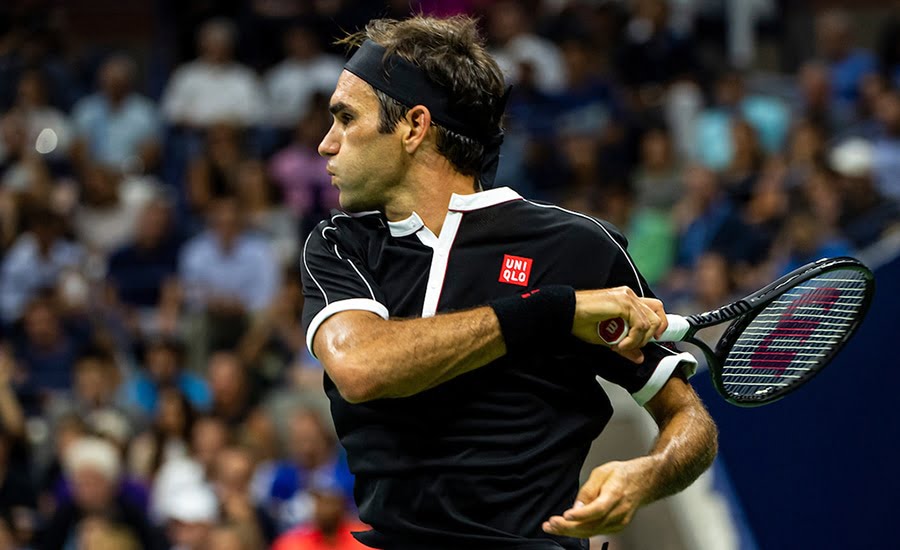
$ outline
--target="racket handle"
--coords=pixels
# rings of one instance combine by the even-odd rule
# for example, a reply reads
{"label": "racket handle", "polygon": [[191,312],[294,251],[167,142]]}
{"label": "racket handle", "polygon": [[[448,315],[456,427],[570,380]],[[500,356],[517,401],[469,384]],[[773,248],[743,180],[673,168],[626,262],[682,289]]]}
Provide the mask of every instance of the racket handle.
{"label": "racket handle", "polygon": [[[608,345],[614,345],[620,342],[627,336],[629,329],[628,322],[621,318],[613,318],[598,323],[598,336]],[[669,342],[674,342],[682,340],[690,329],[690,325],[685,317],[674,314],[666,314],[668,326],[659,339],[653,337],[652,341]]]}

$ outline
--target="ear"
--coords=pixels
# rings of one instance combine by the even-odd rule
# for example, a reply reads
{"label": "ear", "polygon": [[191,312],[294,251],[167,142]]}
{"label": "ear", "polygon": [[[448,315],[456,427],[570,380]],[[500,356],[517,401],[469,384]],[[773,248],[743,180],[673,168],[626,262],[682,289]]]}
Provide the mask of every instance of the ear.
{"label": "ear", "polygon": [[415,152],[426,138],[428,131],[431,127],[431,117],[429,109],[422,105],[417,105],[409,109],[404,119],[406,131],[403,137],[403,145],[407,152],[411,154]]}

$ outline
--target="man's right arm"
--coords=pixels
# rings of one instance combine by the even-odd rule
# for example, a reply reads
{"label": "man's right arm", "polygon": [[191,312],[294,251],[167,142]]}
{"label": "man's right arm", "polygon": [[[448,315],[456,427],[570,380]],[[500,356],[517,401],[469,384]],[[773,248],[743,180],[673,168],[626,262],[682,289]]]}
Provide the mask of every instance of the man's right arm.
{"label": "man's right arm", "polygon": [[[344,398],[350,402],[362,402],[374,399],[410,396],[429,389],[460,375],[485,365],[504,355],[507,350],[498,319],[493,308],[487,306],[465,311],[442,314],[426,318],[399,320],[386,320],[373,313],[365,311],[344,311],[331,316],[319,326],[313,338],[313,350]],[[591,343],[601,343],[595,331],[598,321],[616,317],[624,317],[632,327],[628,337],[615,350],[635,361],[643,360],[640,350],[654,334],[666,329],[661,303],[656,300],[638,298],[627,286],[610,289],[576,292],[576,309],[572,327],[573,334]]]}

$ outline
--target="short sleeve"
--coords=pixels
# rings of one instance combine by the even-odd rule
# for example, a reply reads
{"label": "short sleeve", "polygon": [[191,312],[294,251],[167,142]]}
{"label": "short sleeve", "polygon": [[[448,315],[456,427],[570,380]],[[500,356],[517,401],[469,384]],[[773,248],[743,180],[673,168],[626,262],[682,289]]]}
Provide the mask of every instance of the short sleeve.
{"label": "short sleeve", "polygon": [[639,405],[643,406],[658,393],[679,367],[686,378],[692,376],[697,369],[697,360],[689,352],[680,352],[669,345],[661,344],[650,344],[643,349],[644,361],[639,365],[607,350],[603,350],[606,357],[593,363],[596,375],[622,387],[628,391]]}
{"label": "short sleeve", "polygon": [[[692,376],[697,368],[697,360],[689,352],[680,352],[670,344],[654,344],[647,345],[643,350],[645,359],[641,364],[637,364],[604,348],[595,349],[593,353],[602,353],[602,357],[596,357],[592,364],[596,375],[622,387],[628,391],[639,405],[643,406],[656,395],[674,373],[678,367],[686,377]],[[613,226],[601,226],[613,246],[608,249],[612,258],[605,276],[605,287],[629,286],[639,297],[654,298],[654,294],[627,252],[627,241]]]}
{"label": "short sleeve", "polygon": [[301,259],[301,273],[304,296],[303,321],[306,331],[307,348],[314,356],[313,345],[315,333],[324,321],[336,313],[351,310],[370,311],[385,319],[390,316],[381,290],[367,271],[363,262],[350,251],[356,249],[353,243],[347,242],[348,236],[341,232],[333,223],[325,221],[315,228],[306,239]]}

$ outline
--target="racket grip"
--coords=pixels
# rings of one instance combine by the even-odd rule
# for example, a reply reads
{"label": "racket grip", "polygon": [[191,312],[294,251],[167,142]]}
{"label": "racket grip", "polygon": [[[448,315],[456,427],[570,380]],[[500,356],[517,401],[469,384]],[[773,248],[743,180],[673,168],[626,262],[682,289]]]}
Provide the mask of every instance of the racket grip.
{"label": "racket grip", "polygon": [[[614,345],[619,343],[627,336],[629,329],[628,322],[621,318],[615,318],[606,320],[598,323],[598,336],[608,345]],[[674,342],[682,340],[689,330],[690,325],[685,317],[674,314],[667,314],[668,327],[659,338],[653,338],[652,341],[669,342]]]}

